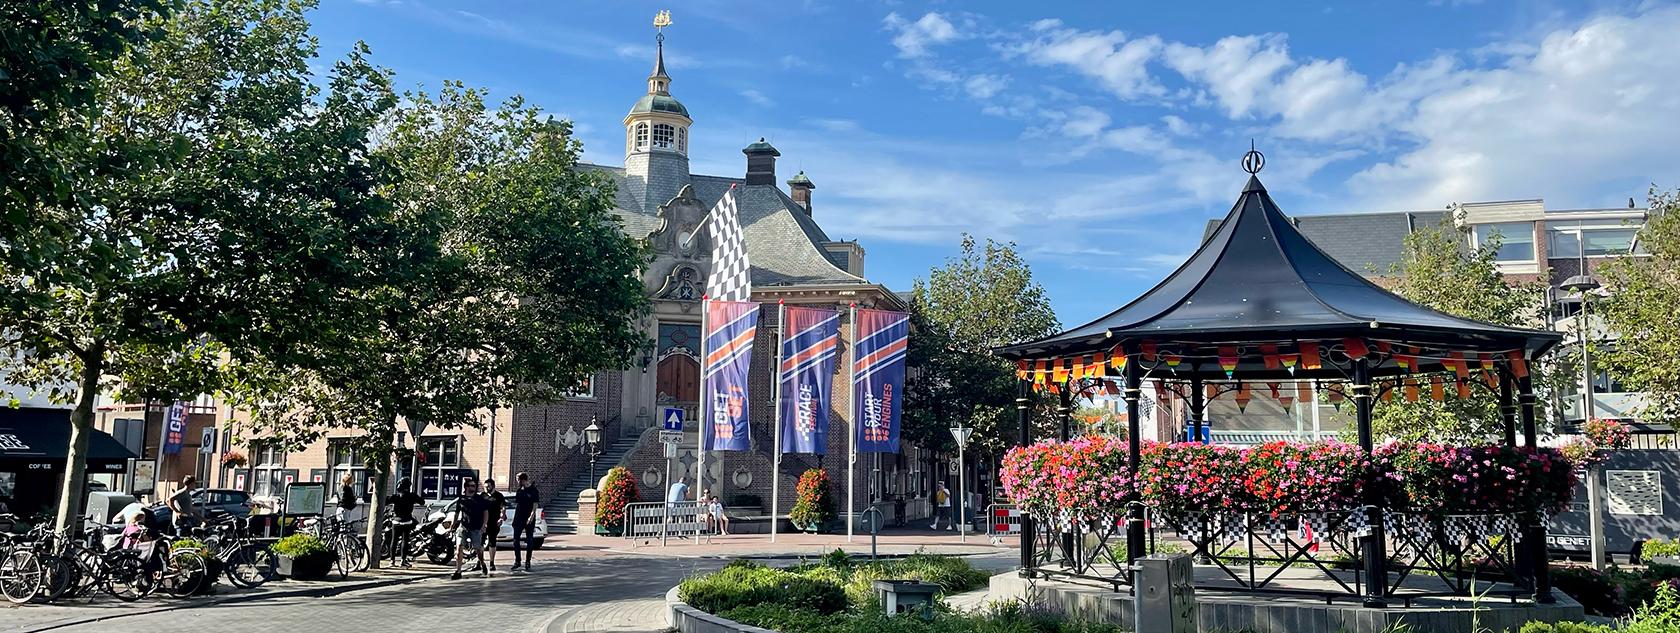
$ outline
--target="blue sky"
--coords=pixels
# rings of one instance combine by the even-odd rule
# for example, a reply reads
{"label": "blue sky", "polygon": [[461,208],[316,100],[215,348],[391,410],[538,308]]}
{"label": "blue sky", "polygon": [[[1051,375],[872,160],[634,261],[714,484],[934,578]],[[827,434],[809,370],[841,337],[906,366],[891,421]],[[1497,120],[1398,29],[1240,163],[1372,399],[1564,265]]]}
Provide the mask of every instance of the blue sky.
{"label": "blue sky", "polygon": [[833,238],[863,240],[869,278],[902,289],[955,251],[961,232],[1018,243],[1068,327],[1100,315],[1148,289],[1196,248],[1205,221],[1227,212],[1245,177],[1237,163],[1252,137],[1269,159],[1263,178],[1286,213],[1304,214],[1441,208],[1453,202],[1544,197],[1549,209],[1621,206],[1651,186],[1680,186],[1680,5],[1651,2],[1375,2],[1206,4],[1199,2],[982,3],[832,0],[639,2],[324,0],[312,19],[328,60],[364,39],[405,89],[456,78],[503,96],[517,94],[576,124],[590,162],[622,164],[622,116],[644,90],[653,50],[652,14],[672,10],[666,50],[673,91],[695,118],[690,160],[695,173],[737,176],[745,172],[740,148],[764,135],[781,150],[781,179],[803,169],[816,184],[814,214]]}

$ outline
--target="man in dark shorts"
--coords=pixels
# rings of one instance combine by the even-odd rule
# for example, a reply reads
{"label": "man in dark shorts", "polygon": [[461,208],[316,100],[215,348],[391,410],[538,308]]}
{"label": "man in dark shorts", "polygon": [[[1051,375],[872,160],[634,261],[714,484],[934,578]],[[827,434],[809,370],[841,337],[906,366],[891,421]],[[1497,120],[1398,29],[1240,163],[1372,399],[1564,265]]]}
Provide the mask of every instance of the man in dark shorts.
{"label": "man in dark shorts", "polygon": [[489,521],[486,527],[486,545],[490,553],[486,557],[490,572],[495,570],[495,559],[497,551],[497,543],[502,525],[505,519],[505,512],[507,501],[503,493],[497,490],[495,479],[485,479],[485,497],[489,502]]}
{"label": "man in dark shorts", "polygon": [[413,530],[417,522],[414,516],[414,508],[421,503],[422,499],[412,491],[412,483],[410,478],[404,477],[398,481],[396,492],[389,497],[388,501],[392,514],[392,537],[390,557],[393,562],[400,560],[403,567],[410,567],[409,552]]}
{"label": "man in dark shorts", "polygon": [[477,482],[471,479],[465,479],[462,483],[462,495],[453,503],[455,512],[455,523],[453,529],[456,536],[457,554],[455,558],[455,569],[450,579],[460,579],[464,559],[471,553],[479,563],[480,576],[487,576],[487,572],[482,566],[482,559],[484,528],[488,525],[489,501],[478,492]]}
{"label": "man in dark shorts", "polygon": [[531,560],[534,556],[535,544],[534,530],[536,519],[536,508],[539,501],[538,490],[529,479],[527,473],[521,472],[516,477],[518,487],[514,495],[515,510],[513,520],[513,549],[515,561],[514,569],[518,570],[520,563],[520,551],[522,543],[526,546],[526,554],[524,560],[524,570],[530,571]]}

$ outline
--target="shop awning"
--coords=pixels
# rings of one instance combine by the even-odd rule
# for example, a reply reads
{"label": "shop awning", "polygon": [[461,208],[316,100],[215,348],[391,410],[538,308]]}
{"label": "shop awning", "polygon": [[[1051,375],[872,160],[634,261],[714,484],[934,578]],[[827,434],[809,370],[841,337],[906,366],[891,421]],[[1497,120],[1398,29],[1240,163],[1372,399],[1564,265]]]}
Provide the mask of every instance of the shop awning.
{"label": "shop awning", "polygon": [[[62,469],[68,452],[70,434],[69,409],[26,408],[11,409],[0,407],[0,471],[16,472],[33,470],[54,471]],[[123,471],[127,460],[136,456],[107,433],[94,430],[89,439],[88,471],[110,473]]]}

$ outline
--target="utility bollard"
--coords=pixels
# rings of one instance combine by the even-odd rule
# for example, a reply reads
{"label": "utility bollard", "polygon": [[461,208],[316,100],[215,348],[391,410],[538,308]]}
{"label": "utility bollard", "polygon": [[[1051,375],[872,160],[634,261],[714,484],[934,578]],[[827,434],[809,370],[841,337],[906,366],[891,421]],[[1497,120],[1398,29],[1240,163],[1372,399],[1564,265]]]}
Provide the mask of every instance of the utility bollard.
{"label": "utility bollard", "polygon": [[1135,631],[1155,633],[1197,633],[1197,610],[1194,589],[1194,576],[1190,556],[1183,554],[1158,554],[1138,559],[1135,565]]}

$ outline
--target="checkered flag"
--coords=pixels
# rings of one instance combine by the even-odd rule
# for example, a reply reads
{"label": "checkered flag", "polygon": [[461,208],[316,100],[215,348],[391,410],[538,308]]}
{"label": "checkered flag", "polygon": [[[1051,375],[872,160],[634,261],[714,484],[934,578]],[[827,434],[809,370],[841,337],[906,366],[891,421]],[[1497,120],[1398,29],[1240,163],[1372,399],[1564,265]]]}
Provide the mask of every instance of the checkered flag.
{"label": "checkered flag", "polygon": [[710,213],[711,217],[708,227],[712,243],[712,263],[706,286],[706,293],[713,301],[749,301],[751,292],[750,267],[743,233],[738,220],[738,208],[735,188],[731,187],[720,199]]}

